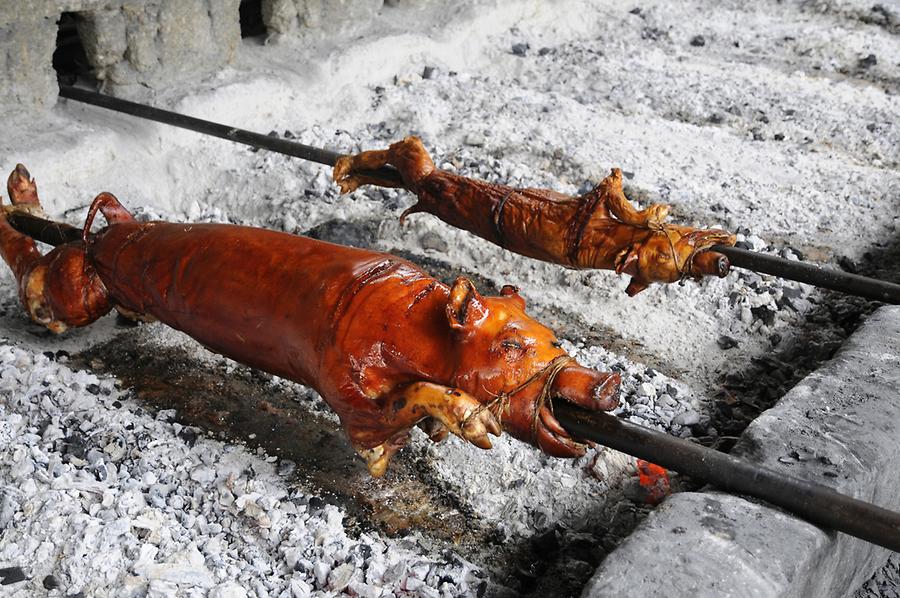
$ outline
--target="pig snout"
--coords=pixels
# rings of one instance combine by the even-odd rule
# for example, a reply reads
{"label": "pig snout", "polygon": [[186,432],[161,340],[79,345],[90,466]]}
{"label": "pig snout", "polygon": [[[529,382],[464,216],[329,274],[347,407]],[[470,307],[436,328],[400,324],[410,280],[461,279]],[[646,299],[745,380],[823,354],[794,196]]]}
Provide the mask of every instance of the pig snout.
{"label": "pig snout", "polygon": [[574,364],[569,364],[557,374],[550,389],[549,405],[543,404],[534,416],[540,425],[528,427],[533,435],[530,440],[548,455],[559,457],[578,457],[584,454],[587,448],[585,444],[571,437],[555,418],[552,409],[552,402],[564,400],[589,410],[611,410],[617,406],[620,377],[617,373],[602,373]]}
{"label": "pig snout", "polygon": [[709,275],[716,276],[721,278],[726,276],[729,272],[731,267],[730,260],[723,254],[713,251],[705,251],[697,254],[694,258],[691,275],[696,276]]}
{"label": "pig snout", "polygon": [[554,380],[552,391],[552,396],[562,398],[585,409],[609,411],[616,408],[618,404],[618,392],[621,381],[620,374],[613,372],[600,372],[574,364],[562,369]]}

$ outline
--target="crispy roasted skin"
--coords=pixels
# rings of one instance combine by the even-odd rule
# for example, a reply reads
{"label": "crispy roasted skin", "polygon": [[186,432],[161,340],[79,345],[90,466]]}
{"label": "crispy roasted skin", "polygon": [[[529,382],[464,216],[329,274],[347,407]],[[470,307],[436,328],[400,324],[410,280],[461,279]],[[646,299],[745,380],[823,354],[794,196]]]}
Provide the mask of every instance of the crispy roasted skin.
{"label": "crispy roasted skin", "polygon": [[396,186],[393,182],[372,177],[370,172],[389,164],[399,170],[405,187],[417,196],[418,202],[404,213],[403,217],[416,212],[431,213],[450,225],[465,230],[511,251],[540,260],[580,269],[607,269],[633,276],[628,293],[635,294],[654,282],[672,282],[709,275],[725,276],[730,267],[726,257],[709,249],[715,244],[733,245],[736,237],[722,230],[705,230],[668,224],[664,220],[669,210],[666,205],[653,205],[644,210],[637,211],[623,194],[621,170],[616,169],[589,193],[575,197],[544,189],[516,188],[465,177],[437,168],[418,138],[409,137],[385,150],[365,152],[338,160],[333,176],[345,193],[365,184]]}
{"label": "crispy roasted skin", "polygon": [[[114,307],[136,316],[156,319],[188,334],[212,350],[249,365],[314,387],[338,414],[347,433],[374,475],[382,475],[392,454],[406,441],[410,428],[421,422],[435,440],[451,432],[482,448],[491,448],[488,433],[499,434],[501,429],[556,456],[579,456],[586,448],[568,436],[552,416],[552,400],[567,400],[589,409],[613,409],[619,382],[618,374],[597,372],[578,365],[562,351],[552,332],[526,314],[524,301],[512,287],[505,287],[499,297],[482,297],[468,279],[460,278],[451,286],[440,283],[415,265],[391,255],[346,247],[266,229],[217,224],[139,223],[109,194],[100,194],[92,205],[82,241],[65,244],[42,256],[32,240],[19,233],[0,214],[0,249],[22,288],[32,289],[24,302],[33,319],[58,332],[69,326],[83,326]],[[91,221],[99,210],[110,224],[96,233],[89,233]],[[61,259],[78,267],[62,272],[51,267]],[[20,194],[12,194],[14,207],[26,207]],[[16,176],[31,181],[24,169]]]}

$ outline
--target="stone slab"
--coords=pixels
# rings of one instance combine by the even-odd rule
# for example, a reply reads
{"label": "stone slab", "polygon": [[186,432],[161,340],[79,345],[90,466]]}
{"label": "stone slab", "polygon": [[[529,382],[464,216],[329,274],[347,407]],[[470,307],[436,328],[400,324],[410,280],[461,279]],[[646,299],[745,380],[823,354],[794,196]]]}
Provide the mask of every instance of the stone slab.
{"label": "stone slab", "polygon": [[[584,590],[584,597],[670,596],[799,597],[848,596],[888,559],[889,551],[843,534],[824,531],[800,519],[760,502],[711,491],[676,494],[665,501],[623,544],[603,561]],[[788,392],[778,405],[763,414],[748,427],[732,454],[895,511],[900,509],[900,307],[884,307],[876,311],[846,342],[833,359]]]}

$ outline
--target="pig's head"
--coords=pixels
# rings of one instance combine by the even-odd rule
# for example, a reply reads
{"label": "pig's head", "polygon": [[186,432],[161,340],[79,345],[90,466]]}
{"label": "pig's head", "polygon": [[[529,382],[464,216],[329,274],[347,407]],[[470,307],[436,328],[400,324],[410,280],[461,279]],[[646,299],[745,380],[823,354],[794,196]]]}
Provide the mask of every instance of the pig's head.
{"label": "pig's head", "polygon": [[632,279],[626,290],[628,295],[632,296],[647,288],[651,283],[658,282],[670,283],[686,278],[698,279],[707,275],[722,277],[726,276],[730,270],[730,262],[726,256],[711,249],[715,245],[734,245],[735,236],[725,231],[713,229],[703,230],[672,225],[662,225],[661,229],[650,231],[644,240],[636,242],[622,250],[616,260],[616,272],[632,275]]}
{"label": "pig's head", "polygon": [[553,415],[553,403],[559,401],[568,401],[590,410],[609,410],[615,408],[620,380],[619,374],[598,372],[579,365],[565,353],[553,332],[527,315],[524,301],[513,286],[504,286],[498,297],[482,297],[469,279],[459,277],[451,288],[445,314],[453,331],[456,363],[453,383],[491,407],[504,429],[519,439],[534,445],[553,456],[574,457],[582,455],[587,447],[569,436]]}

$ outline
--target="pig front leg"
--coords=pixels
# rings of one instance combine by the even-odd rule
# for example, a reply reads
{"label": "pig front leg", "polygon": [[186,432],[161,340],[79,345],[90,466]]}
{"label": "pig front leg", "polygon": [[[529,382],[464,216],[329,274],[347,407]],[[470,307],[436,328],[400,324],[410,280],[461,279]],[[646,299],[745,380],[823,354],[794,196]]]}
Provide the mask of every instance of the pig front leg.
{"label": "pig front leg", "polygon": [[373,185],[385,187],[399,187],[394,182],[365,174],[366,171],[373,171],[388,165],[397,168],[407,189],[415,192],[419,182],[435,170],[435,166],[429,154],[418,137],[410,136],[399,142],[394,143],[385,150],[365,151],[352,156],[344,156],[338,159],[333,170],[333,179],[339,186],[342,194],[350,193],[362,185]]}
{"label": "pig front leg", "polygon": [[[385,472],[391,458],[405,443],[410,429],[419,422],[431,417],[450,432],[482,449],[490,449],[492,445],[488,434],[500,436],[502,429],[494,414],[471,395],[459,389],[428,382],[415,382],[399,388],[383,399],[385,425],[399,431],[386,441],[374,448],[357,450],[365,460],[371,475],[381,477]],[[350,430],[351,441],[355,434]]]}

